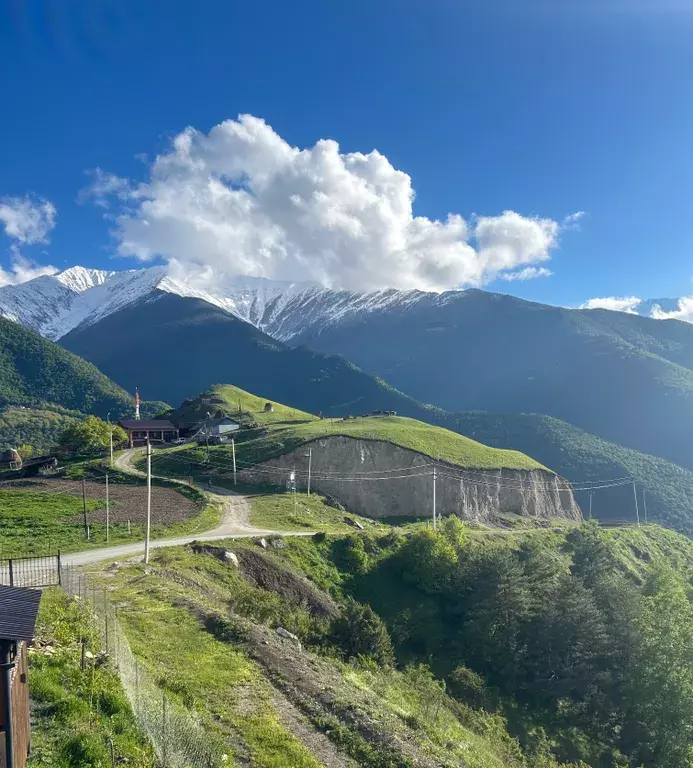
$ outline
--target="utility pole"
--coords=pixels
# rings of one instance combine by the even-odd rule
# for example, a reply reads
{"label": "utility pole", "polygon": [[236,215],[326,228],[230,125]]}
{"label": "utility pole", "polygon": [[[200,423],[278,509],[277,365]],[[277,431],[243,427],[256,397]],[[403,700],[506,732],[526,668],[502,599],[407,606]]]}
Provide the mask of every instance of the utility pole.
{"label": "utility pole", "polygon": [[109,510],[109,480],[108,473],[106,473],[105,480],[106,507],[106,543],[109,543],[109,529],[110,525]]}
{"label": "utility pole", "polygon": [[87,510],[86,489],[86,485],[85,480],[86,479],[82,478],[82,485],[83,507],[83,519],[85,535],[85,539],[88,540],[90,539],[90,534],[87,517]]}
{"label": "utility pole", "polygon": [[236,468],[236,461],[235,442],[235,438],[232,437],[232,443],[233,465],[233,477],[234,485],[238,484],[237,483]]}
{"label": "utility pole", "polygon": [[433,526],[435,532],[437,529],[437,523],[436,500],[436,492],[437,472],[437,468],[434,464],[433,473],[433,499],[432,497],[433,505],[432,503],[433,511]]}
{"label": "utility pole", "polygon": [[640,527],[640,520],[639,515],[638,502],[635,482],[633,482],[633,491],[635,507],[636,518],[637,522],[637,526]]}
{"label": "utility pole", "polygon": [[644,517],[645,524],[647,525],[647,516],[646,495],[646,489],[643,488],[642,494]]}
{"label": "utility pole", "polygon": [[593,491],[589,491],[589,518],[591,521],[592,517],[592,509]]}
{"label": "utility pole", "polygon": [[309,460],[308,467],[307,492],[307,495],[310,496],[311,482],[312,460],[312,447],[310,447],[308,456]]}
{"label": "utility pole", "polygon": [[147,506],[146,529],[145,543],[144,562],[146,565],[149,561],[150,538],[151,516],[151,453],[152,451],[150,442],[147,442]]}
{"label": "utility pole", "polygon": [[110,420],[110,412],[108,412],[107,417],[109,428],[109,437],[110,459],[110,467],[113,468],[113,429]]}

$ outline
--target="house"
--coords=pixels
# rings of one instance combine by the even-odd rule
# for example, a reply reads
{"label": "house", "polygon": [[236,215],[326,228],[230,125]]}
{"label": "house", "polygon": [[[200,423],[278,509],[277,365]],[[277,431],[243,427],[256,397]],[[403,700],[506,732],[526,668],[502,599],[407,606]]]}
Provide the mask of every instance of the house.
{"label": "house", "polygon": [[170,442],[178,437],[178,430],[169,420],[122,420],[117,423],[127,434],[129,447],[145,446],[148,442]]}
{"label": "house", "polygon": [[25,768],[30,749],[30,719],[28,685],[27,643],[32,640],[41,594],[39,590],[17,587],[0,586],[0,768]]}
{"label": "house", "polygon": [[197,435],[199,440],[208,440],[214,443],[221,443],[231,439],[234,433],[240,429],[241,424],[233,419],[225,417],[217,419],[208,419],[199,423]]}

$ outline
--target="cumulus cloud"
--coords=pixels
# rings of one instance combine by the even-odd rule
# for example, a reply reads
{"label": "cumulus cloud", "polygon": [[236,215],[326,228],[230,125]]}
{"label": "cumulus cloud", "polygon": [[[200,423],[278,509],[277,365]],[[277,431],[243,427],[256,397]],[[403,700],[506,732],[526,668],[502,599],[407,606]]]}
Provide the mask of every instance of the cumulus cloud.
{"label": "cumulus cloud", "polygon": [[0,286],[18,284],[42,275],[55,273],[57,269],[49,265],[39,265],[22,255],[20,247],[48,242],[49,234],[54,227],[57,214],[55,206],[48,200],[31,196],[0,198],[0,222],[5,234],[10,240],[11,263],[9,269],[0,268]]}
{"label": "cumulus cloud", "polygon": [[[149,167],[147,180],[138,183],[97,170],[90,193],[101,206],[110,198],[115,204],[115,233],[119,253],[145,261],[161,258],[189,274],[204,274],[217,282],[240,275],[316,282],[330,287],[367,290],[389,287],[440,290],[467,285],[481,285],[501,276],[519,273],[549,259],[564,225],[547,218],[525,217],[510,210],[496,216],[471,217],[469,222],[455,212],[440,220],[413,215],[414,191],[411,178],[378,151],[342,153],[336,141],[325,139],[304,150],[290,145],[260,118],[244,115],[215,126],[207,135],[190,127],[175,137],[169,151],[157,157]],[[545,274],[539,269],[526,273],[525,279]]]}
{"label": "cumulus cloud", "polygon": [[693,296],[683,297],[678,299],[678,309],[669,312],[665,311],[659,306],[655,305],[651,312],[651,317],[658,319],[676,319],[691,323],[693,320]]}
{"label": "cumulus cloud", "polygon": [[8,197],[0,198],[0,221],[3,225],[5,234],[20,244],[47,243],[49,232],[54,228],[57,212],[55,207],[51,202],[44,199],[27,196],[25,197]]}
{"label": "cumulus cloud", "polygon": [[637,307],[642,303],[642,299],[632,296],[630,297],[606,297],[594,298],[589,300],[580,306],[581,309],[604,309],[623,312],[631,314],[636,314]]}

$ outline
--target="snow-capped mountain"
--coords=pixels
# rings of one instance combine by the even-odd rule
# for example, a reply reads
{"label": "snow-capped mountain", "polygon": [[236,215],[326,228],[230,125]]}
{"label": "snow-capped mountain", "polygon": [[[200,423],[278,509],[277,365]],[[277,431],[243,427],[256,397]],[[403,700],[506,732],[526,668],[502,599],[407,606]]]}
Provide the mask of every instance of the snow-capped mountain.
{"label": "snow-capped mountain", "polygon": [[25,283],[0,288],[0,314],[53,340],[57,340],[76,328],[87,326],[129,305],[162,292],[201,299],[259,328],[275,338],[286,341],[309,329],[332,325],[359,314],[380,311],[396,306],[402,308],[418,302],[446,303],[450,298],[463,292],[457,291],[441,294],[390,289],[363,294],[325,289],[309,283],[293,283],[241,276],[212,292],[167,275],[166,267],[153,267],[136,270],[114,271],[93,270],[77,266],[51,276],[41,276]]}
{"label": "snow-capped mountain", "polygon": [[[257,327],[276,339],[283,341],[308,338],[341,324],[347,324],[358,317],[394,310],[435,310],[464,299],[472,291],[454,290],[439,294],[421,291],[388,289],[365,293],[326,289],[310,283],[274,281],[262,278],[240,277],[218,285],[213,289],[197,286],[195,280],[185,281],[169,275],[163,266],[121,271],[105,271],[76,266],[51,276],[41,276],[25,283],[0,287],[0,315],[17,322],[52,340],[58,340],[74,329],[90,325],[131,304],[166,293],[203,300]],[[651,316],[655,306],[666,312],[676,309],[679,301],[671,298],[640,302],[635,311],[639,314]]]}

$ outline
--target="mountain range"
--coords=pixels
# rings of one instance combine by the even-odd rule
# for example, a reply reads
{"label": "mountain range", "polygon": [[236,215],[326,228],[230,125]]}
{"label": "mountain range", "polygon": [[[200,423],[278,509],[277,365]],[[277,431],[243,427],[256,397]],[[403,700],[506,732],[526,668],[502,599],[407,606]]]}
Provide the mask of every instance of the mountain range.
{"label": "mountain range", "polygon": [[[145,397],[176,404],[216,383],[229,382],[302,409],[338,416],[381,408],[437,423],[497,446],[520,449],[574,481],[631,475],[648,494],[651,514],[682,530],[693,529],[693,457],[689,453],[693,420],[693,325],[604,310],[578,310],[544,305],[479,290],[435,292],[387,290],[364,294],[326,289],[303,283],[279,283],[251,278],[239,279],[210,293],[168,275],[162,267],[111,273],[78,267],[0,290],[0,313],[81,356],[131,393],[137,385]],[[594,508],[601,517],[632,515],[632,493],[600,494]]]}

